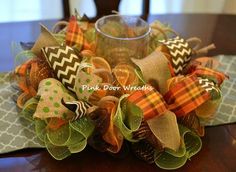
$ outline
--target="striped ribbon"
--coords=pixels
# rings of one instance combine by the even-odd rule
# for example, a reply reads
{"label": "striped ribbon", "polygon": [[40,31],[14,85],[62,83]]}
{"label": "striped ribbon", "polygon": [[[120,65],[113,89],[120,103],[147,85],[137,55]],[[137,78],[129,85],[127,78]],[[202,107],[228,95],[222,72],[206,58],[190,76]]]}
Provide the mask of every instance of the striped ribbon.
{"label": "striped ribbon", "polygon": [[65,102],[63,98],[61,101],[61,102],[64,106],[73,112],[75,112],[75,117],[72,119],[75,120],[79,119],[86,115],[87,111],[88,108],[93,107],[90,104],[84,101],[70,101]]}

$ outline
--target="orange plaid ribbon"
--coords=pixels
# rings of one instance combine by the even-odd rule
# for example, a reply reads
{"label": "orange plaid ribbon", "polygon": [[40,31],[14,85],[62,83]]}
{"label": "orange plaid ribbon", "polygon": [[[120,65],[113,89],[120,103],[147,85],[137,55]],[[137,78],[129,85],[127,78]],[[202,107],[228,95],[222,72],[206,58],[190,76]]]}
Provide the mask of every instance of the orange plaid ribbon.
{"label": "orange plaid ribbon", "polygon": [[153,87],[149,87],[152,89],[139,90],[134,92],[128,97],[128,101],[129,101],[137,105],[143,112],[144,120],[146,120],[162,114],[167,110],[165,101],[160,93],[158,93]]}
{"label": "orange plaid ribbon", "polygon": [[226,78],[230,78],[228,76],[221,72],[219,72],[215,70],[208,68],[200,66],[199,66],[194,70],[193,74],[197,75],[198,76],[208,76],[216,78],[218,82],[218,85],[221,85]]}
{"label": "orange plaid ribbon", "polygon": [[66,36],[66,45],[71,46],[77,45],[75,46],[79,49],[77,50],[81,50],[81,49],[83,45],[83,33],[79,26],[77,22],[77,20],[75,16],[72,16],[70,19],[67,29]]}
{"label": "orange plaid ribbon", "polygon": [[186,76],[186,78],[182,80],[169,89],[169,91],[165,94],[164,99],[165,99],[167,104],[168,104],[168,109],[174,112],[177,117],[188,115],[187,114],[192,111],[205,102],[210,99],[210,94],[201,86],[197,77],[193,75],[191,76]]}

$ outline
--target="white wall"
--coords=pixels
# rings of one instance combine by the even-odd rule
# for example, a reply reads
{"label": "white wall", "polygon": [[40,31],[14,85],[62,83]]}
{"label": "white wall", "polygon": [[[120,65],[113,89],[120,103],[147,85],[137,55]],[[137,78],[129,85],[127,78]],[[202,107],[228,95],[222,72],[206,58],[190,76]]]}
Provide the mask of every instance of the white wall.
{"label": "white wall", "polygon": [[[76,8],[80,15],[83,16],[81,15],[85,14],[89,17],[95,17],[96,15],[96,8],[93,0],[69,0],[70,4],[70,13],[73,14],[74,14],[74,9]],[[105,0],[104,3],[106,2]]]}
{"label": "white wall", "polygon": [[[153,14],[179,13],[219,13],[236,14],[236,0],[150,0],[150,13]],[[75,7],[76,7],[81,14],[86,13],[89,17],[93,17],[96,15],[96,11],[95,6],[93,2],[93,0],[70,0],[71,6],[71,12],[73,12]],[[121,0],[120,7],[120,14],[135,15],[140,15],[142,12],[142,0]],[[104,3],[106,3],[106,0],[104,0]]]}
{"label": "white wall", "polygon": [[0,3],[0,22],[24,21],[52,19],[58,19],[63,17],[63,10],[62,1],[60,0],[1,0]]}
{"label": "white wall", "polygon": [[157,14],[176,13],[221,13],[236,14],[236,0],[151,0],[150,9],[151,14]]}
{"label": "white wall", "polygon": [[[19,21],[41,20],[50,19],[58,19],[63,17],[63,9],[61,0],[0,0],[0,22]],[[151,0],[150,7],[150,13],[153,14],[179,13],[219,13],[236,14],[236,0]],[[73,13],[75,8],[77,8],[81,15],[85,13],[90,17],[94,17],[96,14],[96,9],[93,0],[69,0],[71,7],[71,13]],[[140,15],[142,11],[142,0],[121,0],[120,9],[120,14],[136,15]],[[104,4],[105,3],[110,0],[104,0]]]}
{"label": "white wall", "polygon": [[142,1],[144,0],[121,0],[120,7],[119,5],[119,10],[121,14],[132,15],[138,15],[142,14]]}

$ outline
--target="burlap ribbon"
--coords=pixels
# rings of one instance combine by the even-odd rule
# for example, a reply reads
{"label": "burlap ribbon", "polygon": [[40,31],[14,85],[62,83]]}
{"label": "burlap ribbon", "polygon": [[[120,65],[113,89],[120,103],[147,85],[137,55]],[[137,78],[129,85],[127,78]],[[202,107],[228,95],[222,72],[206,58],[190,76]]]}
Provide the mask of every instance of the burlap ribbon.
{"label": "burlap ribbon", "polygon": [[[142,73],[145,80],[145,81],[149,82],[150,80],[154,80],[157,82],[160,93],[162,94],[166,93],[167,89],[167,83],[166,81],[171,78],[171,73],[169,67],[169,62],[168,60],[163,53],[157,50],[156,50],[146,57],[142,59],[132,59],[132,60],[140,69]],[[160,74],[161,72],[161,76]]]}
{"label": "burlap ribbon", "polygon": [[45,26],[41,25],[41,31],[40,35],[34,45],[31,50],[36,56],[40,57],[41,55],[41,50],[43,47],[58,46],[59,46],[59,44],[56,39],[51,33]]}
{"label": "burlap ribbon", "polygon": [[154,117],[154,118],[147,120],[147,122],[151,131],[162,145],[164,148],[168,148],[176,151],[179,149],[180,143],[180,136],[176,117],[174,113],[170,111],[166,110],[166,111],[163,115]]}
{"label": "burlap ribbon", "polygon": [[51,118],[58,118],[66,120],[68,120],[74,117],[74,113],[64,106],[61,102],[62,99],[66,101],[67,102],[71,101],[75,101],[75,98],[69,94],[68,90],[57,80],[52,78],[47,78],[49,79],[45,79],[40,82],[39,87],[37,94],[40,98],[36,111],[34,114],[34,118],[44,119]]}

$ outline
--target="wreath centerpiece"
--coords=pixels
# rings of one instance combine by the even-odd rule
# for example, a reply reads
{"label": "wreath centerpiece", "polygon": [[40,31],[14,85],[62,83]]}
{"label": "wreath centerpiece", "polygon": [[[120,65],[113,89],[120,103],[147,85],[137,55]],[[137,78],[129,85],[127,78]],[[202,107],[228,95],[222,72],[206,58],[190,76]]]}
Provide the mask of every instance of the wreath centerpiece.
{"label": "wreath centerpiece", "polygon": [[[197,38],[183,39],[174,31],[169,26],[156,21],[152,23],[147,56],[141,59],[131,59],[132,63],[119,63],[111,66],[105,57],[96,56],[96,35],[94,24],[85,21],[76,14],[70,18],[69,22],[64,21],[55,26],[51,33],[45,26],[41,25],[41,33],[32,48],[23,51],[16,56],[17,61],[25,61],[15,68],[14,74],[21,93],[17,100],[17,105],[22,110],[20,114],[35,124],[35,130],[38,137],[51,155],[57,160],[61,160],[74,153],[81,152],[88,145],[99,151],[108,152],[114,155],[118,155],[130,149],[139,158],[149,163],[154,163],[159,167],[165,169],[176,169],[184,165],[189,159],[200,151],[202,144],[200,137],[204,136],[204,126],[201,122],[213,118],[221,99],[221,93],[220,89],[226,75],[216,70],[219,62],[209,57],[199,55],[215,47],[212,45],[199,49],[198,46],[193,47],[189,45],[201,41]],[[122,28],[110,25],[117,31]],[[59,27],[62,23],[65,27]]]}

